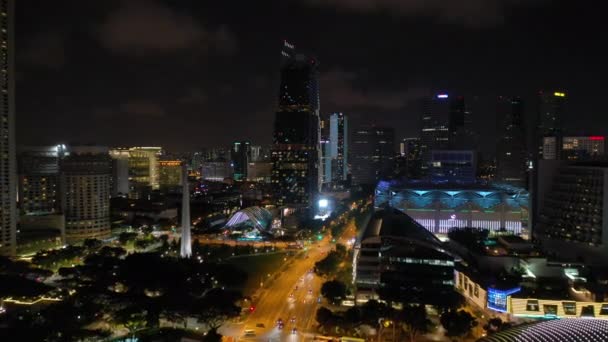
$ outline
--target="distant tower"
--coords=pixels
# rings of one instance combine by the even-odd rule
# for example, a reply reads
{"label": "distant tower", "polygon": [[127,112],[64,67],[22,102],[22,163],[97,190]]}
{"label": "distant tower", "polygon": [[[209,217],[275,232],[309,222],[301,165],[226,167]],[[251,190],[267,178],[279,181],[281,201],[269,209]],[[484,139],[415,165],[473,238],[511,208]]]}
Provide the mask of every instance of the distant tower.
{"label": "distant tower", "polygon": [[190,205],[190,198],[188,182],[188,176],[186,163],[183,163],[182,170],[182,190],[183,194],[182,199],[181,236],[181,241],[180,256],[183,258],[189,258],[192,253],[191,248]]}
{"label": "distant tower", "polygon": [[2,54],[0,54],[0,63],[2,67],[2,77],[0,77],[0,89],[2,93],[0,97],[0,213],[0,255],[14,255],[16,251],[16,226],[17,218],[16,203],[17,199],[16,192],[16,166],[15,143],[15,87],[14,66],[15,62],[14,37],[14,11],[15,1],[9,0],[0,0],[0,27],[1,31],[0,40],[2,47]]}

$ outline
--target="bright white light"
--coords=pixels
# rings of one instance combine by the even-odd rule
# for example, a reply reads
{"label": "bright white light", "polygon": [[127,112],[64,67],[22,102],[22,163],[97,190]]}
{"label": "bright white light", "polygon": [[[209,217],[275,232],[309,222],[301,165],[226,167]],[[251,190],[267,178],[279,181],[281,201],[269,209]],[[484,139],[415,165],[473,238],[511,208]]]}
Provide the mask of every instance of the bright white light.
{"label": "bright white light", "polygon": [[318,204],[320,208],[324,208],[328,207],[329,203],[330,202],[326,199],[320,199],[318,203]]}

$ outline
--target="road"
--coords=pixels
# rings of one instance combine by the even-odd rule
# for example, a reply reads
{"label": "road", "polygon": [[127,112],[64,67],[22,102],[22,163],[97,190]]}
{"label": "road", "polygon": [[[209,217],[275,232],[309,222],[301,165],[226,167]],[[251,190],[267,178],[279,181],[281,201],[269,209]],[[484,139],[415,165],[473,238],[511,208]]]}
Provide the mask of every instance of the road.
{"label": "road", "polygon": [[[309,248],[304,257],[296,257],[290,266],[266,289],[261,292],[258,299],[254,301],[255,310],[246,317],[243,323],[226,325],[219,331],[225,336],[231,336],[240,341],[304,341],[304,332],[310,331],[315,324],[315,317],[318,306],[317,300],[320,296],[321,279],[312,272],[315,263],[323,258],[331,249],[330,239],[326,237]],[[276,324],[279,318],[285,323],[281,331]],[[253,330],[254,334],[245,335],[247,330]],[[291,333],[293,328],[297,329],[295,334]]]}
{"label": "road", "polygon": [[[322,304],[316,300],[321,297],[320,289],[324,280],[312,272],[315,263],[324,257],[335,247],[327,233],[324,238],[309,246],[302,257],[295,257],[289,267],[280,274],[269,287],[258,293],[258,297],[252,304],[256,309],[247,315],[241,323],[229,323],[221,327],[219,332],[224,336],[232,337],[232,341],[313,341],[316,311]],[[353,227],[348,227],[336,241],[351,247],[356,231]],[[277,322],[280,318],[284,323],[283,329],[278,329]],[[297,329],[294,334],[293,328]]]}

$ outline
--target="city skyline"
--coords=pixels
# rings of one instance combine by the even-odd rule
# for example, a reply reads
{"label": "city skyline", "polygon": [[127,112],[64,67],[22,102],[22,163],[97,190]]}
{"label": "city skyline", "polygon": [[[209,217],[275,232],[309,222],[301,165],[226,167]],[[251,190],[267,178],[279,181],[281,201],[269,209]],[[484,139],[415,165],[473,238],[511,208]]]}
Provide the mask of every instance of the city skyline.
{"label": "city skyline", "polygon": [[[574,4],[539,2],[529,5],[515,5],[506,1],[494,1],[480,9],[468,2],[455,9],[448,5],[434,4],[427,8],[401,5],[397,2],[380,2],[385,8],[359,7],[348,1],[334,1],[322,6],[315,2],[295,1],[285,4],[273,1],[260,5],[238,3],[242,11],[232,11],[233,4],[206,4],[183,2],[177,5],[159,1],[99,2],[82,9],[86,15],[79,17],[66,16],[83,5],[72,1],[37,4],[26,0],[17,4],[17,71],[18,145],[33,145],[76,142],[92,142],[107,145],[161,145],[173,150],[192,150],[201,146],[227,145],[238,138],[269,145],[276,108],[281,44],[285,38],[303,52],[312,54],[320,60],[321,115],[344,111],[353,124],[386,123],[396,128],[396,139],[417,135],[421,110],[419,99],[442,90],[468,97],[478,95],[483,109],[473,112],[476,128],[492,127],[480,134],[486,141],[494,135],[494,104],[498,95],[519,96],[530,104],[540,89],[559,90],[568,93],[568,105],[562,121],[575,134],[607,134],[600,128],[588,133],[586,127],[602,127],[594,121],[601,107],[601,70],[596,67],[605,56],[595,42],[600,38],[599,15],[585,8],[584,3]],[[534,116],[533,106],[527,106],[525,116]],[[589,52],[583,55],[573,52],[583,49]],[[315,25],[305,25],[314,16]]]}

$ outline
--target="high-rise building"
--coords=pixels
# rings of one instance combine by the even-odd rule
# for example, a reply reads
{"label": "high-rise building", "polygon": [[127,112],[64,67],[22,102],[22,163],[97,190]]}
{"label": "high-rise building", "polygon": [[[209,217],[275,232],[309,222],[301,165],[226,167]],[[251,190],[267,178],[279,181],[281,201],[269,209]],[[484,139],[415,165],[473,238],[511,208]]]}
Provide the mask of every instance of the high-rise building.
{"label": "high-rise building", "polygon": [[497,131],[498,135],[497,148],[497,162],[496,179],[501,182],[507,183],[515,186],[524,187],[527,179],[526,168],[527,151],[526,146],[526,136],[524,122],[523,101],[518,97],[501,97],[498,98],[497,109]]}
{"label": "high-rise building", "polygon": [[271,146],[265,145],[266,146],[257,145],[253,145],[250,147],[251,155],[251,162],[268,161],[272,160],[271,159]]}
{"label": "high-rise building", "polygon": [[569,259],[573,261],[583,261],[588,264],[600,264],[604,266],[608,265],[608,212],[606,208],[608,204],[608,165],[604,162],[572,162],[553,160],[540,160],[537,169],[538,174],[536,205],[539,209],[536,213],[534,235],[546,251],[563,259]]}
{"label": "high-rise building", "polygon": [[428,169],[432,150],[444,150],[449,148],[449,137],[450,99],[448,94],[441,93],[430,98],[426,98],[423,103],[423,108],[420,141],[420,146],[423,162],[422,169]]}
{"label": "high-rise building", "polygon": [[129,167],[128,156],[124,157],[112,158],[111,165],[111,197],[127,197],[130,191],[129,176]]}
{"label": "high-rise building", "polygon": [[16,191],[15,114],[15,99],[14,58],[15,54],[14,47],[14,0],[0,0],[0,24],[2,51],[0,55],[0,62],[3,73],[0,79],[0,89],[2,93],[0,97],[0,221],[0,254],[15,254],[16,250]]}
{"label": "high-rise building", "polygon": [[399,169],[395,171],[399,176],[404,176],[409,179],[419,179],[422,175],[422,159],[420,145],[420,138],[404,138],[400,144],[399,148],[400,160]]}
{"label": "high-rise building", "polygon": [[202,164],[201,171],[201,178],[205,180],[210,181],[222,182],[228,178],[232,178],[233,174],[233,170],[232,165],[229,161],[207,161]]}
{"label": "high-rise building", "polygon": [[110,156],[114,159],[127,159],[129,170],[129,197],[137,199],[144,197],[152,191],[159,189],[158,158],[161,152],[161,147],[131,147],[129,148],[116,148],[110,150]]}
{"label": "high-rise building", "polygon": [[324,189],[330,187],[332,180],[332,161],[330,139],[329,134],[330,136],[330,123],[329,119],[325,118],[325,119],[320,120],[320,127],[321,137],[320,142],[321,156],[321,182]]}
{"label": "high-rise building", "polygon": [[60,160],[65,154],[66,145],[57,145],[55,146],[29,147],[21,149],[18,156],[18,191],[19,207],[21,215],[36,214],[44,214],[53,213],[59,210],[59,166]]}
{"label": "high-rise building", "polygon": [[231,151],[231,157],[234,173],[234,180],[247,180],[247,169],[250,158],[251,151],[250,147],[250,143],[247,141],[243,141],[239,142],[234,142]]}
{"label": "high-rise building", "polygon": [[476,182],[477,160],[477,155],[475,151],[471,150],[431,150],[430,178],[433,183],[471,184]]}
{"label": "high-rise building", "polygon": [[596,159],[605,157],[605,145],[606,141],[604,136],[567,136],[563,137],[562,146],[562,159],[565,160],[580,160],[578,161]]}
{"label": "high-rise building", "polygon": [[[562,134],[561,120],[564,113],[566,100],[566,94],[560,91],[548,92],[540,91],[538,97],[538,104],[537,131],[538,135],[536,139],[538,146],[539,159],[558,159],[561,154]],[[545,145],[547,149],[545,152]]]}
{"label": "high-rise building", "polygon": [[159,160],[159,186],[162,191],[167,192],[176,192],[181,189],[182,185],[182,161],[178,160]]}
{"label": "high-rise building", "polygon": [[431,151],[436,150],[445,150],[449,149],[466,150],[475,148],[475,136],[472,127],[472,114],[470,108],[467,107],[463,96],[451,96],[446,93],[441,93],[425,99],[423,103],[422,122],[422,126],[420,140],[420,146],[423,163],[422,167],[424,171],[428,169],[431,157]]}
{"label": "high-rise building", "polygon": [[360,184],[375,185],[377,181],[391,171],[395,153],[394,142],[394,128],[388,128],[363,126],[358,128],[354,131],[351,150],[352,154],[351,167],[351,171],[353,184]]}
{"label": "high-rise building", "polygon": [[278,205],[283,205],[299,207],[309,207],[320,190],[320,166],[321,160],[319,118],[318,62],[314,58],[300,54],[296,54],[292,44],[284,42],[284,46],[279,95],[279,107],[275,118],[272,157],[273,166],[272,179],[275,200]]}
{"label": "high-rise building", "polygon": [[332,182],[337,183],[346,181],[348,173],[348,118],[342,113],[335,113],[330,116],[330,127],[329,142],[332,161]]}
{"label": "high-rise building", "polygon": [[110,182],[111,162],[107,148],[98,146],[75,146],[70,148],[70,154],[61,160],[60,166],[61,200],[62,211],[65,215],[65,230],[67,242],[71,242],[91,238],[107,238],[110,234]]}

